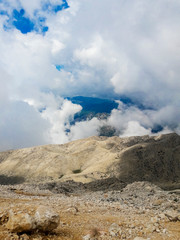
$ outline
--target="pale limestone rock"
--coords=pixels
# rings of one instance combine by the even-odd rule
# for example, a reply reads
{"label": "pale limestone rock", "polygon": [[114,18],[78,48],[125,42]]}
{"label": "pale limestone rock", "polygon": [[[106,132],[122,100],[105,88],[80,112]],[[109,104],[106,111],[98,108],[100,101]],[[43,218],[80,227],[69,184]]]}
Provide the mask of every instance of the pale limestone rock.
{"label": "pale limestone rock", "polygon": [[154,224],[159,222],[159,220],[157,216],[153,217],[151,217],[151,222]]}
{"label": "pale limestone rock", "polygon": [[84,240],[97,240],[99,239],[95,237],[91,237],[91,234],[89,234],[85,236],[81,239]]}
{"label": "pale limestone rock", "polygon": [[115,237],[115,236],[119,236],[121,233],[121,229],[119,225],[115,223],[114,223],[110,226],[109,231],[110,236]]}
{"label": "pale limestone rock", "polygon": [[51,231],[56,228],[59,224],[60,220],[60,218],[58,214],[52,210],[46,207],[42,206],[38,208],[37,208],[36,212],[34,216],[35,221],[36,225],[36,228],[42,231]]}
{"label": "pale limestone rock", "polygon": [[144,231],[147,233],[154,233],[152,232],[156,231],[156,227],[151,223],[147,225]]}
{"label": "pale limestone rock", "polygon": [[[56,228],[59,224],[60,218],[58,214],[48,207],[42,206],[39,207],[29,206],[29,208],[22,211],[18,211],[12,210],[9,211],[9,220],[6,225],[6,228],[12,232],[16,232],[18,233],[23,232],[34,231],[35,230],[49,232],[47,231],[51,231]],[[34,209],[34,211],[30,210],[28,209]]]}
{"label": "pale limestone rock", "polygon": [[29,240],[30,239],[28,235],[26,234],[24,234],[20,236],[19,240]]}
{"label": "pale limestone rock", "polygon": [[85,236],[84,235],[82,239],[85,240],[90,240],[91,238],[90,234],[89,234]]}
{"label": "pale limestone rock", "polygon": [[9,216],[7,215],[9,215],[7,211],[0,211],[0,224],[5,224],[8,220]]}
{"label": "pale limestone rock", "polygon": [[180,221],[180,213],[179,213],[176,211],[167,211],[165,214],[168,218],[170,221]]}
{"label": "pale limestone rock", "polygon": [[16,213],[11,210],[9,212],[9,220],[6,225],[7,229],[13,232],[25,232],[30,231],[35,228],[35,223],[32,218],[28,213]]}
{"label": "pale limestone rock", "polygon": [[166,217],[164,213],[160,213],[158,216],[159,218],[164,220]]}

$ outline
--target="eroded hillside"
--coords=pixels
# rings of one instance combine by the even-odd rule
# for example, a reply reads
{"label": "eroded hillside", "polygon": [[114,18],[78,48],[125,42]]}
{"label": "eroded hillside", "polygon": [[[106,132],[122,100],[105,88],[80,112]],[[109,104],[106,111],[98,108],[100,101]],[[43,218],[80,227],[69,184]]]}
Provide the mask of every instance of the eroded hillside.
{"label": "eroded hillside", "polygon": [[52,181],[59,182],[69,180],[86,183],[94,181],[103,181],[106,179],[116,178],[126,182],[141,181],[149,181],[173,187],[179,186],[180,180],[180,137],[176,134],[165,134],[167,135],[148,137],[150,136],[124,138],[114,137],[109,138],[103,137],[92,137],[85,139],[75,141],[61,145],[49,145],[4,152],[0,153],[0,180],[2,184],[7,183],[38,182],[47,182]]}

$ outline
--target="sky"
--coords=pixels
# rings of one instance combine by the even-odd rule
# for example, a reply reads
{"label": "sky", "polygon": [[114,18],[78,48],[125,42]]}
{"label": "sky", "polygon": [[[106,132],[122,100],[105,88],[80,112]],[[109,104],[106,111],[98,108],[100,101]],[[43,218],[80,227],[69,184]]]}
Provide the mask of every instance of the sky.
{"label": "sky", "polygon": [[[98,128],[105,124],[115,127],[119,132],[119,137],[152,134],[152,128],[162,126],[159,134],[173,132],[180,133],[180,6],[180,0],[100,0],[96,1],[80,0],[0,0],[0,119],[0,150],[14,149],[46,144],[60,144],[98,134]],[[99,120],[95,118],[70,126],[70,122],[76,113],[81,111],[82,107],[66,99],[66,97],[85,96],[116,99],[119,104],[118,109],[114,109],[107,120]],[[133,106],[128,106],[119,101],[120,96],[126,96],[143,105],[143,109]]]}

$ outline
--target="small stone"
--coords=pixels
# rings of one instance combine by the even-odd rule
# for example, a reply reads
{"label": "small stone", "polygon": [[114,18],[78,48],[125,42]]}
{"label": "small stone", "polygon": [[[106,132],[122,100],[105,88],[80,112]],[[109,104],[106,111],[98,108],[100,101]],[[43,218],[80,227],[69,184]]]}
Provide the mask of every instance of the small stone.
{"label": "small stone", "polygon": [[156,228],[156,232],[159,233],[160,231],[160,229],[158,228]]}
{"label": "small stone", "polygon": [[126,234],[124,233],[121,234],[121,239],[127,239],[126,236]]}
{"label": "small stone", "polygon": [[19,240],[29,240],[30,239],[28,235],[26,234],[24,234],[20,236]]}
{"label": "small stone", "polygon": [[[10,240],[19,240],[19,236],[16,234],[12,234],[14,235],[10,237]],[[7,240],[7,239],[6,238],[6,240]],[[9,239],[8,238],[8,240],[9,240]]]}
{"label": "small stone", "polygon": [[84,235],[82,239],[85,240],[91,240],[91,238],[90,234],[89,234],[85,236]]}
{"label": "small stone", "polygon": [[71,207],[67,209],[66,212],[68,212],[74,215],[76,215],[78,211],[78,209],[74,207]]}
{"label": "small stone", "polygon": [[162,199],[159,199],[155,200],[152,204],[155,206],[159,206],[160,205],[165,201]]}
{"label": "small stone", "polygon": [[8,212],[4,211],[6,212],[0,212],[0,225],[7,223],[8,219],[9,219],[9,215]]}
{"label": "small stone", "polygon": [[180,221],[180,213],[179,213],[175,211],[168,211],[164,214],[168,217],[169,221]]}
{"label": "small stone", "polygon": [[157,216],[161,219],[165,219],[166,217],[164,213],[162,213]]}
{"label": "small stone", "polygon": [[91,235],[89,234],[85,236],[81,239],[84,240],[97,240],[99,239],[95,237],[91,237]]}
{"label": "small stone", "polygon": [[115,223],[114,223],[110,226],[109,231],[110,236],[114,237],[119,235],[121,233],[121,229],[119,225]]}
{"label": "small stone", "polygon": [[152,232],[156,231],[156,227],[152,224],[148,224],[146,228],[146,232],[149,233],[154,233]]}
{"label": "small stone", "polygon": [[156,215],[155,217],[151,217],[151,222],[154,223],[158,223],[159,221],[158,217]]}

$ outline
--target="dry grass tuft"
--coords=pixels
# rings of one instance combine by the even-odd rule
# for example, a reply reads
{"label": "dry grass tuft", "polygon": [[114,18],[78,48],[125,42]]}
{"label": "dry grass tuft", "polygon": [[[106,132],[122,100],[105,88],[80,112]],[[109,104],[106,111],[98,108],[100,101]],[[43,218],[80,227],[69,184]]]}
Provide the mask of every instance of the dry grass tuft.
{"label": "dry grass tuft", "polygon": [[96,237],[100,236],[100,232],[98,228],[93,228],[92,230],[91,228],[90,235],[92,237]]}

